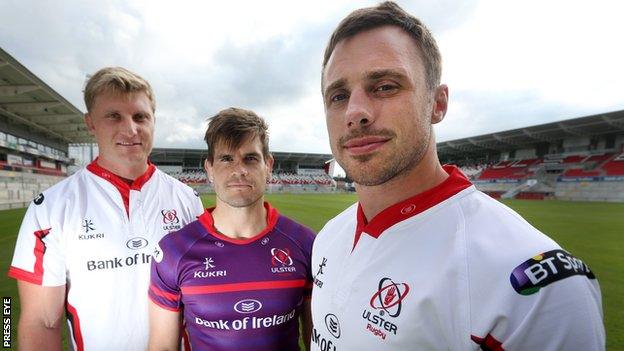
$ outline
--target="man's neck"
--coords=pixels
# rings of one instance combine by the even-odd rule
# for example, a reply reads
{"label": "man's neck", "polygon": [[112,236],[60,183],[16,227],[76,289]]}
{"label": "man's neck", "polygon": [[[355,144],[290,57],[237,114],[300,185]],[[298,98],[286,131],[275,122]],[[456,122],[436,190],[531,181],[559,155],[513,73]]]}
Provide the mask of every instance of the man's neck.
{"label": "man's neck", "polygon": [[246,207],[233,207],[222,201],[217,198],[217,203],[215,208],[212,213],[215,229],[221,234],[234,239],[247,239],[256,235],[266,228],[267,224],[267,211],[264,205],[263,197],[251,205]]}
{"label": "man's neck", "polygon": [[117,163],[111,161],[107,159],[102,157],[98,157],[97,162],[99,166],[120,177],[125,179],[134,180],[141,176],[147,171],[148,165],[147,160],[144,162],[139,162],[130,165]]}
{"label": "man's neck", "polygon": [[365,186],[356,183],[356,191],[358,195],[359,202],[368,221],[372,220],[374,217],[385,209],[397,203],[421,193],[438,185],[444,181],[448,176],[439,162],[436,154],[431,155],[429,152],[416,166],[404,173],[380,185],[374,186]]}

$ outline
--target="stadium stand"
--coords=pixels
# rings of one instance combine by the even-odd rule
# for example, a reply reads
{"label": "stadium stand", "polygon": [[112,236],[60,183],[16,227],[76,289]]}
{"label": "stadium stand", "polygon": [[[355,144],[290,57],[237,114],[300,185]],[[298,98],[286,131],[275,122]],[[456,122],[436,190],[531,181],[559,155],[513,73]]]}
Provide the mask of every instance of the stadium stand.
{"label": "stadium stand", "polygon": [[624,201],[624,111],[616,111],[607,113],[562,121],[438,143],[440,159],[445,163],[458,163],[478,188],[496,198],[508,198],[541,200],[553,198],[576,201]]}
{"label": "stadium stand", "polygon": [[21,207],[25,206],[44,190],[66,177],[62,176],[53,176],[30,173],[9,171],[0,171],[0,208],[3,209]]}
{"label": "stadium stand", "polygon": [[[273,173],[271,178],[266,182],[271,192],[281,192],[288,191],[292,192],[303,191],[330,191],[335,187],[335,183],[329,175],[325,174],[306,174],[284,173]],[[166,171],[169,175],[195,188],[199,188],[212,190],[208,181],[206,173],[203,169],[187,169],[183,171]]]}
{"label": "stadium stand", "polygon": [[72,162],[68,155],[68,144],[75,143],[93,142],[83,122],[83,113],[71,104],[1,48],[0,50],[0,209],[24,206],[42,191],[65,177]]}

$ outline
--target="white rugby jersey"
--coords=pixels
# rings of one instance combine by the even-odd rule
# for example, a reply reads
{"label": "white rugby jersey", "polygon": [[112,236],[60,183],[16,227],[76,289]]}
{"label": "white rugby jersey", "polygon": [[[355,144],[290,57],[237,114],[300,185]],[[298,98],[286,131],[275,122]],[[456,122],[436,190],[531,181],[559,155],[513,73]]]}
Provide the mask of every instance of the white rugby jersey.
{"label": "white rugby jersey", "polygon": [[311,345],[313,350],[498,350],[605,350],[605,339],[600,290],[597,280],[588,267],[529,224],[510,209],[477,190],[456,167],[444,166],[450,176],[439,186],[389,207],[367,222],[359,205],[355,204],[327,223],[314,242],[312,265],[314,284],[312,296],[313,332]]}
{"label": "white rugby jersey", "polygon": [[182,228],[203,212],[201,201],[192,189],[160,171],[150,164],[147,171],[130,185],[115,175],[100,167],[95,162],[43,192],[31,203],[21,225],[9,274],[13,278],[45,286],[59,286],[67,284],[66,311],[72,346],[76,350],[142,350],[147,348],[148,334],[148,302],[147,294],[150,276],[150,261],[155,245],[165,234]]}

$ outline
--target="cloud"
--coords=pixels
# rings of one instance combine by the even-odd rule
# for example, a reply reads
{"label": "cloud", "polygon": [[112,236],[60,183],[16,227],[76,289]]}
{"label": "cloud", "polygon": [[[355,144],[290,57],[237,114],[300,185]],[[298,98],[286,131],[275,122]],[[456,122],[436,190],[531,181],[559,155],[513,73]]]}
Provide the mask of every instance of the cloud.
{"label": "cloud", "polygon": [[[624,47],[615,44],[624,30],[624,25],[618,18],[623,6],[615,2],[586,3],[582,2],[532,2],[513,3],[494,1],[481,1],[471,20],[445,33],[440,40],[445,62],[444,81],[450,85],[451,99],[449,115],[465,122],[463,130],[448,134],[462,137],[595,114],[624,108],[621,93],[624,89]],[[473,119],[482,123],[469,123]]]}

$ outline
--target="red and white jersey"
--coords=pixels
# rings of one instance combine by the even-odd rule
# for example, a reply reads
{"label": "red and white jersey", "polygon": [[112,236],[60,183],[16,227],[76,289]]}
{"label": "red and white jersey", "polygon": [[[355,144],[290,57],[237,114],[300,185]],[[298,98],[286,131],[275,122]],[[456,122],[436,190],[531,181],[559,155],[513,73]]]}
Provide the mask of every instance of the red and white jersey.
{"label": "red and white jersey", "polygon": [[151,256],[157,242],[167,233],[180,229],[203,212],[201,201],[192,189],[160,171],[150,164],[146,173],[130,184],[97,165],[95,161],[83,169],[40,194],[29,207],[21,225],[9,274],[13,278],[45,286],[61,286],[66,284],[67,290],[66,306],[71,348],[78,350],[142,350],[147,348],[148,334],[148,292]]}
{"label": "red and white jersey", "polygon": [[313,332],[311,345],[313,350],[504,350],[605,350],[605,339],[600,290],[597,280],[586,264],[574,257],[510,209],[477,190],[456,167],[444,166],[449,177],[438,186],[387,208],[368,222],[358,204],[352,206],[326,224],[315,240],[313,248],[312,270],[315,275],[312,297]]}

